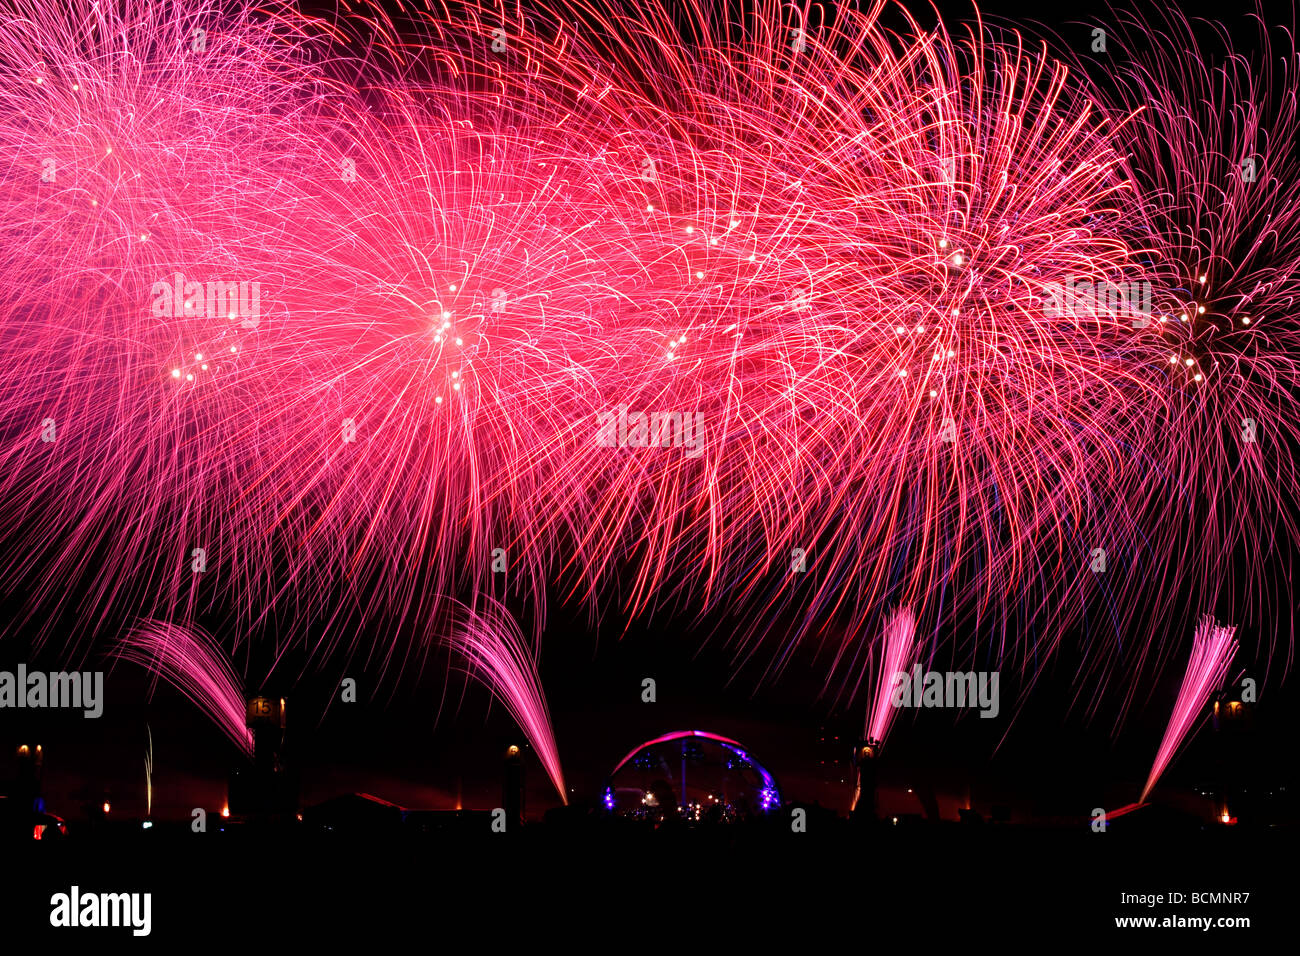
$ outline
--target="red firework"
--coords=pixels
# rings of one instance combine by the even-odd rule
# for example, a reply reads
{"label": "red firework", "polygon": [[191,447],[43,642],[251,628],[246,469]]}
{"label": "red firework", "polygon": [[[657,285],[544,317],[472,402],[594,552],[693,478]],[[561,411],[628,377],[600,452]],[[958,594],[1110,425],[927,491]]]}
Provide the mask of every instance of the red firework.
{"label": "red firework", "polygon": [[[0,260],[0,435],[7,580],[28,587],[30,614],[74,613],[84,634],[137,614],[182,619],[212,607],[253,630],[272,619],[323,648],[382,620],[403,636],[431,634],[426,622],[506,588],[542,621],[549,592],[647,616],[664,607],[744,608],[738,651],[766,646],[774,621],[795,621],[775,668],[801,638],[828,643],[834,673],[892,602],[915,607],[918,621],[972,619],[1003,665],[1032,671],[1099,595],[1117,600],[1117,622],[1089,659],[1108,674],[1151,581],[1188,580],[1174,502],[1163,508],[1140,448],[1157,448],[1163,473],[1212,489],[1222,461],[1175,450],[1207,428],[1187,392],[1169,388],[1169,337],[1092,298],[1048,315],[1049,289],[1161,278],[1181,239],[1161,232],[1164,213],[1125,158],[1136,134],[1078,90],[1060,63],[976,22],[965,32],[885,29],[878,4],[818,29],[765,1],[739,25],[690,7],[688,43],[666,7],[608,18],[577,5],[548,18],[483,3],[454,20],[427,16],[415,45],[376,13],[372,47],[281,6],[268,18],[236,6],[69,3],[59,10],[3,0],[16,13],[0,31],[0,139],[20,157],[0,178],[5,253]],[[1146,554],[1154,569],[1112,586],[1089,563]],[[1286,339],[1262,339],[1261,389],[1290,367]],[[1270,501],[1296,490],[1294,472],[1282,471]],[[1264,525],[1243,523],[1239,541],[1263,543]],[[1038,639],[1012,625],[1020,615],[1038,618]],[[1294,217],[1294,191],[1272,195]]]}

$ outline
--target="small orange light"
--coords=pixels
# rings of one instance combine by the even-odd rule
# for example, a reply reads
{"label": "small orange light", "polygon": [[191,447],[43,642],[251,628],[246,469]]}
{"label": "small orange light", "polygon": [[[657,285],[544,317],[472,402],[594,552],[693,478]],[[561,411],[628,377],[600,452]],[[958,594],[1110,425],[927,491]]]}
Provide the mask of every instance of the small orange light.
{"label": "small orange light", "polygon": [[224,818],[228,818],[230,815],[230,810],[227,804],[222,808],[221,815]]}
{"label": "small orange light", "polygon": [[107,801],[105,801],[102,806],[103,812],[106,814],[110,812],[111,808],[111,804]]}

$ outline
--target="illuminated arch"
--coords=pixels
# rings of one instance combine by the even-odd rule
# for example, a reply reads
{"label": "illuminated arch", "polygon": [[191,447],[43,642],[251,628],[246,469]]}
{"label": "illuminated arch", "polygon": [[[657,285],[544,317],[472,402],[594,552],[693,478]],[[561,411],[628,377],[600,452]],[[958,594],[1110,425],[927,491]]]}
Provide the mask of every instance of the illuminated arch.
{"label": "illuminated arch", "polygon": [[[774,776],[748,752],[747,748],[738,741],[712,732],[697,730],[687,730],[668,733],[644,742],[625,755],[608,774],[603,787],[601,801],[606,810],[613,811],[615,798],[614,780],[618,773],[640,754],[651,749],[677,740],[698,739],[715,743],[740,761],[757,775],[760,783],[757,789],[759,797],[758,811],[767,812],[782,807],[782,797]],[[684,799],[684,794],[679,794],[679,799]]]}

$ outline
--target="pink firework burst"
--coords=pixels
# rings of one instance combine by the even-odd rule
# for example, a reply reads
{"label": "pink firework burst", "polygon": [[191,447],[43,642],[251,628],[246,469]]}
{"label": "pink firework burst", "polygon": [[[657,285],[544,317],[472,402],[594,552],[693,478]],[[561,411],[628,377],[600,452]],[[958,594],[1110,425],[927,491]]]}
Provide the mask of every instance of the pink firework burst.
{"label": "pink firework burst", "polygon": [[[1293,653],[1294,605],[1288,551],[1300,536],[1295,451],[1300,445],[1300,361],[1300,162],[1294,149],[1300,133],[1297,91],[1300,66],[1292,24],[1269,25],[1259,4],[1241,13],[1249,28],[1247,40],[1234,39],[1223,25],[1190,20],[1174,7],[1154,8],[1143,14],[1118,12],[1107,26],[1109,42],[1122,51],[1089,94],[1114,124],[1113,141],[1125,155],[1124,171],[1140,198],[1139,218],[1122,225],[1131,243],[1148,248],[1156,309],[1144,336],[1159,350],[1148,371],[1156,388],[1129,428],[1131,455],[1144,471],[1122,489],[1142,536],[1114,593],[1116,605],[1144,608],[1159,632],[1153,640],[1136,642],[1125,667],[1135,687],[1169,660],[1173,646],[1161,639],[1183,619],[1179,612],[1191,595],[1225,609],[1235,620],[1258,626],[1265,636],[1265,668],[1289,669]],[[1105,671],[1117,661],[1108,656],[1094,661]],[[1085,62],[1075,63],[1082,82],[1090,72]]]}
{"label": "pink firework burst", "polygon": [[[228,615],[248,633],[275,623],[287,641],[402,660],[457,603],[511,597],[541,622],[553,596],[635,616],[738,608],[737,657],[770,651],[775,675],[800,643],[826,651],[830,682],[860,653],[858,636],[892,604],[971,627],[969,652],[1033,673],[1095,605],[1112,608],[1110,625],[1084,648],[1096,686],[1134,660],[1121,643],[1137,614],[1171,608],[1178,589],[1224,569],[1230,547],[1186,547],[1187,501],[1165,494],[1153,474],[1197,500],[1222,501],[1229,447],[1209,430],[1263,402],[1285,417],[1293,337],[1263,336],[1245,377],[1183,381],[1190,331],[1143,328],[1096,298],[1049,306],[1053,291],[1080,280],[1156,283],[1160,307],[1171,301],[1170,266],[1207,234],[1170,227],[1188,214],[1214,224],[1209,259],[1263,228],[1245,192],[1219,220],[1195,207],[1213,188],[1184,154],[1168,191],[1149,177],[1156,124],[1081,87],[1063,65],[1008,31],[883,26],[879,3],[820,25],[766,0],[738,20],[652,2],[622,17],[571,4],[548,16],[472,1],[458,17],[420,12],[413,43],[381,12],[324,25],[286,6],[37,3],[0,0],[0,139],[18,158],[0,172],[0,452],[5,582],[29,595],[24,617],[88,637],[139,616],[187,620],[200,609]],[[1296,500],[1296,479],[1279,446],[1243,450],[1239,503]],[[1224,302],[1284,305],[1288,281],[1262,279],[1274,247],[1258,241],[1249,268],[1212,271]],[[1211,543],[1264,550],[1281,523],[1214,513]],[[1200,109],[1201,100],[1154,67],[1140,74],[1168,118]],[[1267,193],[1281,218],[1297,216],[1293,177]],[[1286,133],[1295,121],[1281,106],[1251,121]],[[1138,644],[1136,667],[1168,650],[1159,635]],[[1275,133],[1263,166],[1284,165]],[[357,647],[383,624],[384,646]]]}

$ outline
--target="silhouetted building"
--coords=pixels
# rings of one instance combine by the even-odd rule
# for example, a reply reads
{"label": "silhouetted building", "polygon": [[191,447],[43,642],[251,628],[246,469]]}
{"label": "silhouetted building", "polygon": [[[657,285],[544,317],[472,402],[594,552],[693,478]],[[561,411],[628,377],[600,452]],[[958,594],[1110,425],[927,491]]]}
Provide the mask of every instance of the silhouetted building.
{"label": "silhouetted building", "polygon": [[1230,687],[1215,696],[1210,706],[1213,731],[1215,778],[1213,786],[1216,818],[1222,823],[1257,822],[1260,800],[1265,794],[1268,782],[1258,775],[1259,756],[1256,752],[1256,704],[1252,701],[1243,701],[1240,687]]}
{"label": "silhouetted building", "polygon": [[14,779],[8,790],[8,795],[17,805],[26,811],[38,812],[43,810],[42,789],[42,780],[44,756],[43,746],[37,744],[21,744],[16,749],[16,771]]}

